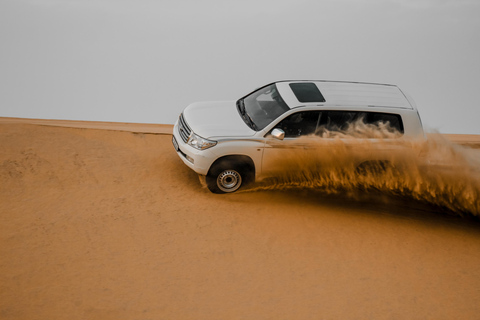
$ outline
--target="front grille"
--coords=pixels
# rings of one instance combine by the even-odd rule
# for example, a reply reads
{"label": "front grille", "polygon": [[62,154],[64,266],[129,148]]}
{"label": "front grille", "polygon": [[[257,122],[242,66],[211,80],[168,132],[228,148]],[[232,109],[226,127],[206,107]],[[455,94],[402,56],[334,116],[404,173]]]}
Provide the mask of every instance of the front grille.
{"label": "front grille", "polygon": [[188,126],[184,118],[183,113],[180,116],[178,126],[179,133],[182,139],[185,143],[187,142],[190,135],[191,131],[190,127]]}

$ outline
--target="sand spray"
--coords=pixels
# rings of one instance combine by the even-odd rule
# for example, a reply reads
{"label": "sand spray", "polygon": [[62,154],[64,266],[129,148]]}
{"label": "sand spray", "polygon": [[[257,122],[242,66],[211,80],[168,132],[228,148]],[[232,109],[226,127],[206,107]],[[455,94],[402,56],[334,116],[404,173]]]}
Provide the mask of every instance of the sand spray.
{"label": "sand spray", "polygon": [[480,216],[480,151],[452,143],[438,133],[428,134],[426,140],[411,139],[402,138],[400,134],[387,126],[380,128],[359,122],[349,126],[347,130],[331,132],[325,130],[314,137],[297,138],[292,148],[284,148],[264,165],[275,170],[271,177],[252,186],[247,192],[266,190],[309,189],[328,194],[340,194],[349,197],[360,198],[371,190],[390,196],[398,196],[410,198],[445,208],[457,214]]}

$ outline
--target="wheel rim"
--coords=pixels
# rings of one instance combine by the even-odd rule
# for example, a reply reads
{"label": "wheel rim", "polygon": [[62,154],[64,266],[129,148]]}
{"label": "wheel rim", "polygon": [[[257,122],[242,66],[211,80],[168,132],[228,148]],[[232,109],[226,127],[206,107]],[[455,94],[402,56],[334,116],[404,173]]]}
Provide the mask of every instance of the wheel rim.
{"label": "wheel rim", "polygon": [[242,180],[241,176],[237,171],[233,170],[225,170],[219,174],[217,180],[217,184],[218,188],[224,192],[233,192],[235,191],[241,186]]}

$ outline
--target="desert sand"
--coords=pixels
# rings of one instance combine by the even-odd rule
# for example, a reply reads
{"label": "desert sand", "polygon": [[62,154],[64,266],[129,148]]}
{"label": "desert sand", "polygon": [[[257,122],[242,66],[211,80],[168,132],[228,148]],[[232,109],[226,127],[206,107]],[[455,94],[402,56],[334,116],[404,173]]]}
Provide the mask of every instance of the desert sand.
{"label": "desert sand", "polygon": [[[0,319],[364,319],[480,319],[480,222],[467,214],[463,217],[430,204],[403,197],[384,197],[380,194],[359,199],[308,190],[247,191],[229,195],[215,195],[202,187],[196,174],[182,163],[171,145],[171,125],[122,124],[0,118]],[[450,139],[468,146],[480,146],[480,136],[451,135]]]}

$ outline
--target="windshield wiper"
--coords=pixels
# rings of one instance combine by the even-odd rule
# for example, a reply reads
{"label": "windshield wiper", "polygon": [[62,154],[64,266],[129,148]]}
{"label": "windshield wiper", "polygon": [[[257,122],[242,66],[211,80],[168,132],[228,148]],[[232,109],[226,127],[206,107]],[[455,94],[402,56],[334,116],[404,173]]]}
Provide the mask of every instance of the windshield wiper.
{"label": "windshield wiper", "polygon": [[237,107],[239,110],[242,116],[246,115],[245,114],[245,108],[243,99],[241,99],[237,101]]}
{"label": "windshield wiper", "polygon": [[257,131],[257,127],[255,123],[254,123],[252,119],[248,113],[245,113],[245,114],[249,121],[251,125],[252,129],[255,129],[253,130]]}
{"label": "windshield wiper", "polygon": [[241,99],[237,101],[237,107],[239,111],[239,112],[244,120],[252,129],[256,131],[257,129],[257,127],[250,116],[246,111],[243,99]]}

